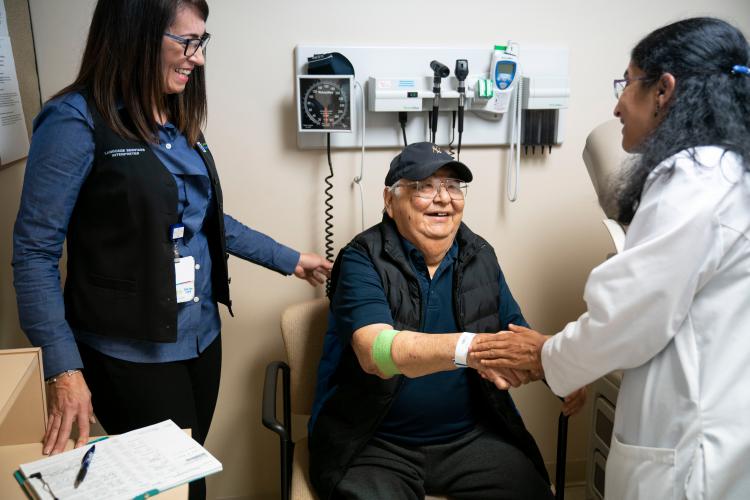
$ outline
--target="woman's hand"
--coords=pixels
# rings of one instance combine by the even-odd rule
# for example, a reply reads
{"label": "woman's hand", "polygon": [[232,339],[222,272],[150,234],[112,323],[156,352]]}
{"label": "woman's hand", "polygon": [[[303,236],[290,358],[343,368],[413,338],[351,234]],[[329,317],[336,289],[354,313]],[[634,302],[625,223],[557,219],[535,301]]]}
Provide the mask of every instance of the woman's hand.
{"label": "woman's hand", "polygon": [[63,451],[70,436],[73,423],[78,423],[79,437],[75,445],[76,448],[84,445],[88,442],[91,424],[95,422],[91,400],[91,394],[81,372],[77,372],[70,375],[62,375],[58,377],[56,382],[47,386],[48,408],[49,413],[47,427],[43,442],[43,454],[55,454]]}
{"label": "woman's hand", "polygon": [[587,388],[584,386],[565,397],[563,401],[562,409],[562,413],[567,416],[573,415],[579,412],[585,404],[587,396]]}
{"label": "woman's hand", "polygon": [[507,390],[511,387],[518,387],[527,383],[531,380],[529,372],[525,370],[519,370],[508,368],[495,368],[484,366],[478,358],[470,356],[477,349],[477,345],[482,342],[492,340],[497,334],[477,334],[474,338],[469,350],[468,363],[470,367],[476,369],[482,378],[491,382],[500,390]]}
{"label": "woman's hand", "polygon": [[469,355],[472,361],[477,361],[484,369],[513,369],[529,371],[530,380],[537,380],[543,378],[544,374],[541,362],[541,350],[544,343],[549,337],[531,329],[514,325],[509,325],[510,331],[504,331],[494,335],[484,336],[473,343]]}
{"label": "woman's hand", "polygon": [[309,253],[301,253],[300,257],[294,272],[294,275],[299,278],[308,281],[313,287],[324,283],[326,279],[330,277],[330,272],[333,264],[317,254]]}

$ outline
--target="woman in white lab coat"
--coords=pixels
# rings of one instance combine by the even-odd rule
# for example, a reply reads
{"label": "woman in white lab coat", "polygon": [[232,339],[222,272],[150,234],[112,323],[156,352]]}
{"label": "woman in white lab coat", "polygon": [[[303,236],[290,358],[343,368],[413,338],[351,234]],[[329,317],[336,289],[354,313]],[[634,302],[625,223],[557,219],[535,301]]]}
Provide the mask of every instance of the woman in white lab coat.
{"label": "woman in white lab coat", "polygon": [[620,223],[629,224],[624,250],[592,271],[584,290],[588,311],[553,337],[518,327],[478,346],[472,354],[489,368],[527,368],[537,377],[543,376],[560,397],[616,369],[624,370],[606,473],[605,493],[608,499],[750,499],[750,69],[750,50],[744,36],[731,25],[717,19],[695,18],[668,25],[649,34],[633,50],[623,80],[614,80],[618,101],[614,112],[623,124],[623,149],[638,154],[626,173],[619,193]]}

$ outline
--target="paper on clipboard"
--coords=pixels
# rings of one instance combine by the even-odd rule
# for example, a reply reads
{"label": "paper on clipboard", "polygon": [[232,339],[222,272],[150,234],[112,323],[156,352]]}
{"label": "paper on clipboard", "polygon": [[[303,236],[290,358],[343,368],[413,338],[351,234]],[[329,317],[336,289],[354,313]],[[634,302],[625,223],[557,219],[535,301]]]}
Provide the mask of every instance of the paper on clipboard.
{"label": "paper on clipboard", "polygon": [[[55,498],[81,500],[108,498],[113,499],[131,499],[147,494],[152,495],[222,470],[222,464],[199,444],[180,429],[170,419],[164,422],[125,433],[96,443],[96,452],[85,479],[77,489],[73,486],[84,454],[90,446],[86,446],[36,461],[20,465],[20,471],[35,493],[41,500],[51,500]],[[41,473],[41,479],[34,477],[37,473]]]}

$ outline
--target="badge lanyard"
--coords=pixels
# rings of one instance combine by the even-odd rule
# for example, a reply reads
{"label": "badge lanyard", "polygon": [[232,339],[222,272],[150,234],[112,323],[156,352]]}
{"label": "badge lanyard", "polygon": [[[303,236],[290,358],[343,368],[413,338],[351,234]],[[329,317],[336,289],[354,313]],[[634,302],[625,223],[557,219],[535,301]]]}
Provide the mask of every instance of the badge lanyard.
{"label": "badge lanyard", "polygon": [[182,223],[170,225],[169,231],[171,239],[173,243],[173,251],[175,270],[176,298],[178,303],[182,303],[194,300],[195,296],[195,261],[193,256],[180,256],[178,248],[178,241],[184,237],[185,228]]}

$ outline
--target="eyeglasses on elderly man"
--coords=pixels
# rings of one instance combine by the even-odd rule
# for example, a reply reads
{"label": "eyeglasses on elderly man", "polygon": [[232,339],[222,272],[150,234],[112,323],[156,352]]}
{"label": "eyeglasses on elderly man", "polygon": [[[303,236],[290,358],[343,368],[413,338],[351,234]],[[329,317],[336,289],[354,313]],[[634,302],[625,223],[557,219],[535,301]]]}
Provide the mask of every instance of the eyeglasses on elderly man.
{"label": "eyeglasses on elderly man", "polygon": [[433,200],[439,193],[441,187],[444,188],[452,200],[463,200],[467,194],[468,188],[468,184],[458,179],[434,177],[431,177],[426,179],[414,181],[399,181],[390,188],[391,192],[400,187],[412,189],[415,196],[424,199]]}

